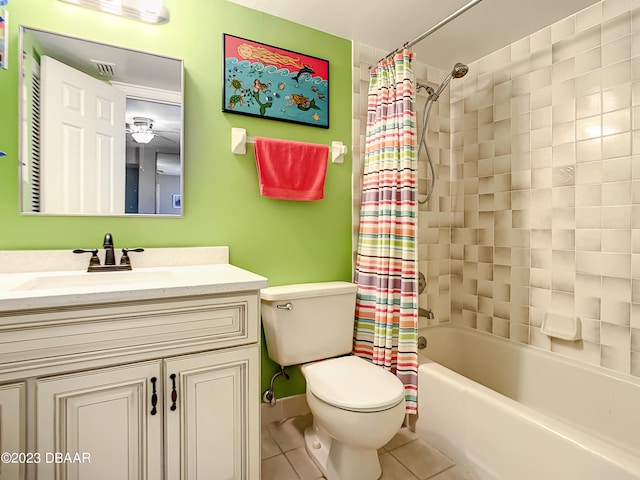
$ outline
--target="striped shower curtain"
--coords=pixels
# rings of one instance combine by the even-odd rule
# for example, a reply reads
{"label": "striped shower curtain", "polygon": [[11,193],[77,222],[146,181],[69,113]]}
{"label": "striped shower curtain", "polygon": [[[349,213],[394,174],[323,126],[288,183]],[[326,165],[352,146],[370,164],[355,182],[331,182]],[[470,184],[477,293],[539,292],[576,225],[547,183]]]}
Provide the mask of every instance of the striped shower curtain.
{"label": "striped shower curtain", "polygon": [[417,268],[416,236],[417,232],[416,173],[417,162],[415,146],[414,82],[411,64],[412,53],[405,49],[382,61],[370,71],[370,82],[368,94],[368,113],[360,221],[354,281],[358,284],[355,316],[354,353],[397,374],[405,386],[407,413],[417,413]]}

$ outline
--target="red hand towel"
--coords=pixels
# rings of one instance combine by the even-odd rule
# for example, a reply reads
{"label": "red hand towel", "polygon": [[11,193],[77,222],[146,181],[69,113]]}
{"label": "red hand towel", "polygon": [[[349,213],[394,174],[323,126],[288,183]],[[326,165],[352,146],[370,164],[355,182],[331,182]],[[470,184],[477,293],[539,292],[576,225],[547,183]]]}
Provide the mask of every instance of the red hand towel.
{"label": "red hand towel", "polygon": [[324,187],[329,149],[328,145],[322,145],[259,137],[254,137],[254,147],[261,194],[267,197],[290,200],[318,200],[323,199]]}

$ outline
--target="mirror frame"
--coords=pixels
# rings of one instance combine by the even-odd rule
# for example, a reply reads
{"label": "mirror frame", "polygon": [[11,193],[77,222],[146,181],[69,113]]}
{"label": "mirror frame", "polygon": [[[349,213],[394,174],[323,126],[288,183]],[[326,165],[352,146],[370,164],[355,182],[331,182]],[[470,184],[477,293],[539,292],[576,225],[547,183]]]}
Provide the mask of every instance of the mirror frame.
{"label": "mirror frame", "polygon": [[[18,71],[18,89],[19,113],[18,117],[19,153],[18,189],[20,214],[28,216],[91,216],[124,217],[171,218],[182,218],[184,214],[184,175],[185,171],[184,146],[184,89],[185,81],[184,60],[160,54],[139,50],[57,32],[24,25],[19,25],[19,52],[24,52],[24,35],[29,31],[39,32],[44,34],[62,37],[68,40],[84,42],[122,51],[152,57],[159,60],[169,60],[173,62],[178,62],[180,69],[180,83],[179,87],[180,113],[179,149],[180,161],[180,208],[179,213],[175,214],[159,213],[127,213],[71,212],[67,213],[51,212],[39,212],[25,211],[24,202],[25,186],[23,180],[23,175],[31,162],[31,158],[24,159],[26,151],[28,156],[29,141],[31,137],[28,131],[30,123],[24,119],[29,116],[27,98],[25,98],[24,55],[21,55]],[[137,96],[129,90],[126,97],[138,100],[162,102],[162,100]],[[127,148],[125,144],[125,171],[126,169]]]}

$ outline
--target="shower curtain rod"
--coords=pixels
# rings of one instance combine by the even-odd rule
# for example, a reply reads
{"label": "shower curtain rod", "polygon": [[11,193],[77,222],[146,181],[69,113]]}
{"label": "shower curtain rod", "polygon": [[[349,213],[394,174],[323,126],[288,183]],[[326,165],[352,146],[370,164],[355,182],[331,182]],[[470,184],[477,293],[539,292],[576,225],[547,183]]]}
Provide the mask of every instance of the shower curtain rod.
{"label": "shower curtain rod", "polygon": [[424,39],[442,27],[482,1],[483,0],[472,0],[465,5],[445,18],[435,25],[414,39],[410,41],[405,43],[402,47],[394,50],[378,61],[380,61],[392,55],[401,50],[401,48],[410,48]]}

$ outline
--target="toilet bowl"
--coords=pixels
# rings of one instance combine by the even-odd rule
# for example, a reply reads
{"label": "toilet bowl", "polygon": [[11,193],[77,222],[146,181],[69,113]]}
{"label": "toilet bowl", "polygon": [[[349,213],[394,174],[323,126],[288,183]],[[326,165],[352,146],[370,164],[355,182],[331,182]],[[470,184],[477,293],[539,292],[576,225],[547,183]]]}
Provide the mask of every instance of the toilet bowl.
{"label": "toilet bowl", "polygon": [[313,425],[305,430],[305,446],[310,456],[328,480],[374,480],[380,477],[381,473],[377,450],[393,438],[402,424],[405,413],[404,387],[395,375],[356,356],[345,356],[304,365],[302,370],[307,383],[306,399],[314,419]]}
{"label": "toilet bowl", "polygon": [[261,290],[262,317],[268,356],[282,367],[300,364],[306,381],[306,398],[313,417],[313,425],[305,431],[305,442],[308,453],[328,480],[376,480],[382,474],[376,450],[390,441],[402,425],[406,409],[404,386],[396,376],[383,368],[352,354],[356,285],[346,282],[324,282],[319,283],[277,286]]}

